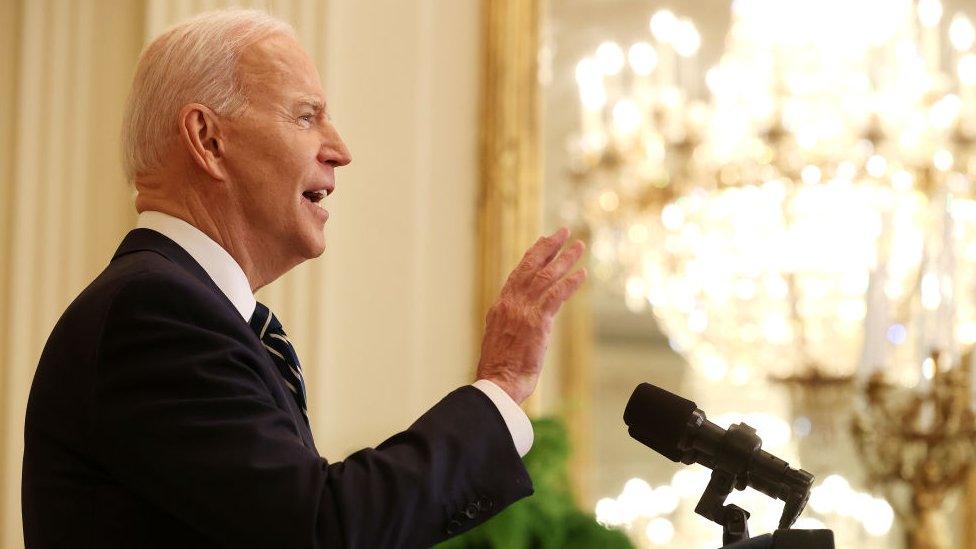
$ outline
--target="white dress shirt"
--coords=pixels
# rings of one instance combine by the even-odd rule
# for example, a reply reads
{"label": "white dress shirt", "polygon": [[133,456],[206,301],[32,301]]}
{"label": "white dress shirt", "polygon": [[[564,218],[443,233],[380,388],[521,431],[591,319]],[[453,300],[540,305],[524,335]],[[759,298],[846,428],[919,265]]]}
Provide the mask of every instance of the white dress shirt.
{"label": "white dress shirt", "polygon": [[[181,219],[156,211],[146,211],[139,214],[137,226],[153,230],[171,239],[185,250],[207,273],[240,313],[245,322],[249,321],[256,307],[256,301],[244,272],[230,254],[203,232]],[[519,455],[524,456],[532,446],[534,435],[530,422],[526,415],[508,394],[493,382],[482,379],[472,384],[486,395],[497,407],[510,433]]]}

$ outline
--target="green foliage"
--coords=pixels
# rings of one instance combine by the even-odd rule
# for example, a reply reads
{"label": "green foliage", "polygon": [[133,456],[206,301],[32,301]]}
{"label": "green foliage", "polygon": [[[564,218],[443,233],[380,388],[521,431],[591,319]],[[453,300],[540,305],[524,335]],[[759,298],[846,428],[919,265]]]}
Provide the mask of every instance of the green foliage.
{"label": "green foliage", "polygon": [[632,548],[631,543],[623,532],[607,529],[595,522],[595,518],[579,509],[573,499],[569,487],[568,462],[570,451],[566,429],[555,417],[533,420],[535,437],[532,450],[523,459],[534,484],[535,494],[515,503],[484,524],[462,535],[438,545],[440,549],[502,548],[506,549],[607,548]]}

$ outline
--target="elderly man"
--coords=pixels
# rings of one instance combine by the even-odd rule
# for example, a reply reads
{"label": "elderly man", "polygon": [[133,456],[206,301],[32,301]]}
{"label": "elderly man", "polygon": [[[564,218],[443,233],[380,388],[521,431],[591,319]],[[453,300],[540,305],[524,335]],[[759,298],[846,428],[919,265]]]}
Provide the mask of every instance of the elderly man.
{"label": "elderly man", "polygon": [[531,444],[531,427],[518,405],[534,391],[556,310],[584,281],[585,270],[570,272],[584,251],[564,228],[532,245],[506,283],[488,318],[475,382],[450,393],[401,434],[331,465],[317,453],[308,423],[305,389],[299,360],[277,319],[252,294],[303,261],[323,254],[328,213],[320,204],[335,188],[334,169],[350,163],[350,154],[330,120],[316,69],[285,24],[259,12],[225,11],[205,14],[170,29],[147,46],[137,68],[124,123],[123,139],[127,172],[137,189],[138,228],[127,234],[107,268],[70,305],[51,334],[37,370],[28,403],[23,478],[23,519],[28,547],[425,547],[475,526],[533,490],[521,459]]}

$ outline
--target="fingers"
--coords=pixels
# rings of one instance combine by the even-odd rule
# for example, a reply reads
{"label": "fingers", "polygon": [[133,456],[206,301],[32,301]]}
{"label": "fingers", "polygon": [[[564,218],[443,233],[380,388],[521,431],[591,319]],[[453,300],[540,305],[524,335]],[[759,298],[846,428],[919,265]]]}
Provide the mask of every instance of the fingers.
{"label": "fingers", "polygon": [[581,240],[576,240],[562,251],[557,258],[549,263],[540,271],[536,274],[532,282],[532,290],[536,292],[541,292],[549,287],[564,276],[576,263],[582,255],[585,249],[585,245]]}
{"label": "fingers", "polygon": [[563,246],[569,236],[569,230],[565,227],[560,227],[556,232],[551,235],[542,237],[531,247],[526,252],[520,265],[520,271],[528,273],[534,273],[539,269],[547,265]]}
{"label": "fingers", "polygon": [[569,297],[575,293],[585,280],[587,276],[586,268],[584,267],[563,278],[549,288],[545,293],[542,300],[542,309],[546,314],[555,315],[559,308]]}

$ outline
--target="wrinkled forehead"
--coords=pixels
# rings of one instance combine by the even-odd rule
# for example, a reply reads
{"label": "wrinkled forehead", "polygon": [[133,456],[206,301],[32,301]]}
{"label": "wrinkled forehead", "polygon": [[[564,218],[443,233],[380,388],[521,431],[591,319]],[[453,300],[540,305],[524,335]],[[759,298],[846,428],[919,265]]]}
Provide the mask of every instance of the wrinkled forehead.
{"label": "wrinkled forehead", "polygon": [[285,35],[273,35],[248,46],[242,53],[237,66],[237,77],[246,90],[249,103],[260,104],[264,102],[280,103],[296,97],[307,97],[311,96],[324,97],[317,70],[312,60],[295,39]]}

